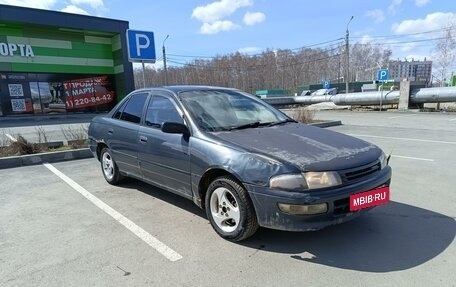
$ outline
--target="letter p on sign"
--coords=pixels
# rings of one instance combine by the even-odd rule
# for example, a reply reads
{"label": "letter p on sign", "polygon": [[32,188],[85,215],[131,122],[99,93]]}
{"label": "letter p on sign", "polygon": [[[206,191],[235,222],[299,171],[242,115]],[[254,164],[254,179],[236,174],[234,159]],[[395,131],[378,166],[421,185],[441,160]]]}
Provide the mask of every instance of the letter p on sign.
{"label": "letter p on sign", "polygon": [[126,35],[127,36],[128,54],[129,60],[132,62],[149,62],[154,63],[156,58],[154,43],[154,36],[153,32],[133,30],[128,29]]}
{"label": "letter p on sign", "polygon": [[387,81],[388,79],[388,69],[380,69],[382,70],[378,70],[377,75],[377,80],[380,81]]}

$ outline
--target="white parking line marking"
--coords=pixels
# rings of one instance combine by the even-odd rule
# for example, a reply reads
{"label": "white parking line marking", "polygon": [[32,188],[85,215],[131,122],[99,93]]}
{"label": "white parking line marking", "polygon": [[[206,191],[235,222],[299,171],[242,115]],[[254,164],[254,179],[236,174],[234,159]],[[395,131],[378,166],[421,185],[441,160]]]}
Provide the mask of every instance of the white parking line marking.
{"label": "white parking line marking", "polygon": [[404,115],[398,116],[390,117],[387,119],[394,119],[406,117],[416,116],[416,114],[409,114],[408,115]]}
{"label": "white parking line marking", "polygon": [[402,140],[409,141],[424,142],[431,143],[448,144],[452,144],[456,145],[456,142],[444,141],[431,140],[419,139],[408,138],[394,137],[377,136],[371,135],[353,134],[347,134],[356,137],[365,137],[376,138],[385,139]]}
{"label": "white parking line marking", "polygon": [[434,162],[434,160],[433,159],[419,158],[413,157],[403,156],[395,155],[391,155],[391,157],[398,158],[409,159],[414,160],[425,161]]}
{"label": "white parking line marking", "polygon": [[52,165],[48,163],[44,163],[43,165],[60,178],[64,181],[71,187],[82,195],[96,206],[101,209],[141,239],[168,259],[173,262],[182,259],[183,257],[143,229],[127,218],[115,210],[93,195],[85,189],[70,178],[61,172]]}
{"label": "white parking line marking", "polygon": [[5,134],[11,141],[16,142],[17,142],[17,139],[10,135],[11,134],[6,133]]}

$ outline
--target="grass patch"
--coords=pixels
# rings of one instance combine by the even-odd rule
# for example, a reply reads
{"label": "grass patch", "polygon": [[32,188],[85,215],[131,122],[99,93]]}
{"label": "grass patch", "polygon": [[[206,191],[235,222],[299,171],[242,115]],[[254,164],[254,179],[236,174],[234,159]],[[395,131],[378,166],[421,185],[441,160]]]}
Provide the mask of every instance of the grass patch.
{"label": "grass patch", "polygon": [[51,142],[43,127],[35,127],[38,143],[32,143],[19,134],[12,137],[6,136],[5,130],[0,137],[0,157],[18,156],[57,151],[63,151],[75,149],[85,148],[88,146],[87,137],[87,129],[81,125],[80,127],[76,128],[70,126],[61,128],[63,134],[68,144],[64,145],[60,142]]}
{"label": "grass patch", "polygon": [[296,107],[298,108],[293,108],[291,111],[291,117],[295,120],[299,122],[307,124],[314,123],[315,121],[315,111],[307,109],[306,107]]}

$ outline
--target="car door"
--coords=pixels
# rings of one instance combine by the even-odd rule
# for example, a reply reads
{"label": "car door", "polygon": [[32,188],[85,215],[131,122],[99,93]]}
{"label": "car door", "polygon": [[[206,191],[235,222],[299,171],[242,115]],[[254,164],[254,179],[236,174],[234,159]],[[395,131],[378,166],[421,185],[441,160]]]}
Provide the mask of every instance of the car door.
{"label": "car door", "polygon": [[131,95],[126,104],[121,106],[114,114],[112,120],[112,125],[107,127],[107,134],[105,139],[113,154],[113,156],[118,166],[119,170],[131,176],[141,177],[141,175],[138,164],[138,148],[139,144],[138,139],[138,134],[142,117],[148,97],[148,93],[143,92]]}
{"label": "car door", "polygon": [[181,134],[175,134],[165,133],[161,131],[161,127],[164,122],[171,122],[184,123],[182,112],[172,96],[163,92],[152,93],[152,97],[145,112],[145,118],[144,123],[139,130],[140,145],[139,150],[139,159],[140,169],[144,180],[152,183],[166,189],[180,194],[191,199],[192,194],[191,190],[189,144],[189,137]]}

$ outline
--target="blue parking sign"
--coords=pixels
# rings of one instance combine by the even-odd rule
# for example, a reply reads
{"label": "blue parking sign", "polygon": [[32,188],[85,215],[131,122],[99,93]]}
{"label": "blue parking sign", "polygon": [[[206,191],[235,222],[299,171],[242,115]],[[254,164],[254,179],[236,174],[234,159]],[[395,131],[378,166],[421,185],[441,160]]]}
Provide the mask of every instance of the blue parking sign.
{"label": "blue parking sign", "polygon": [[330,87],[330,81],[326,80],[324,81],[323,82],[323,88],[325,89],[329,89]]}
{"label": "blue parking sign", "polygon": [[377,80],[380,81],[387,81],[388,79],[388,69],[380,69],[382,70],[378,70],[377,75]]}
{"label": "blue parking sign", "polygon": [[156,59],[154,40],[154,33],[152,32],[134,30],[128,29],[126,34],[127,38],[128,55],[129,61],[134,62],[150,62],[154,63]]}

